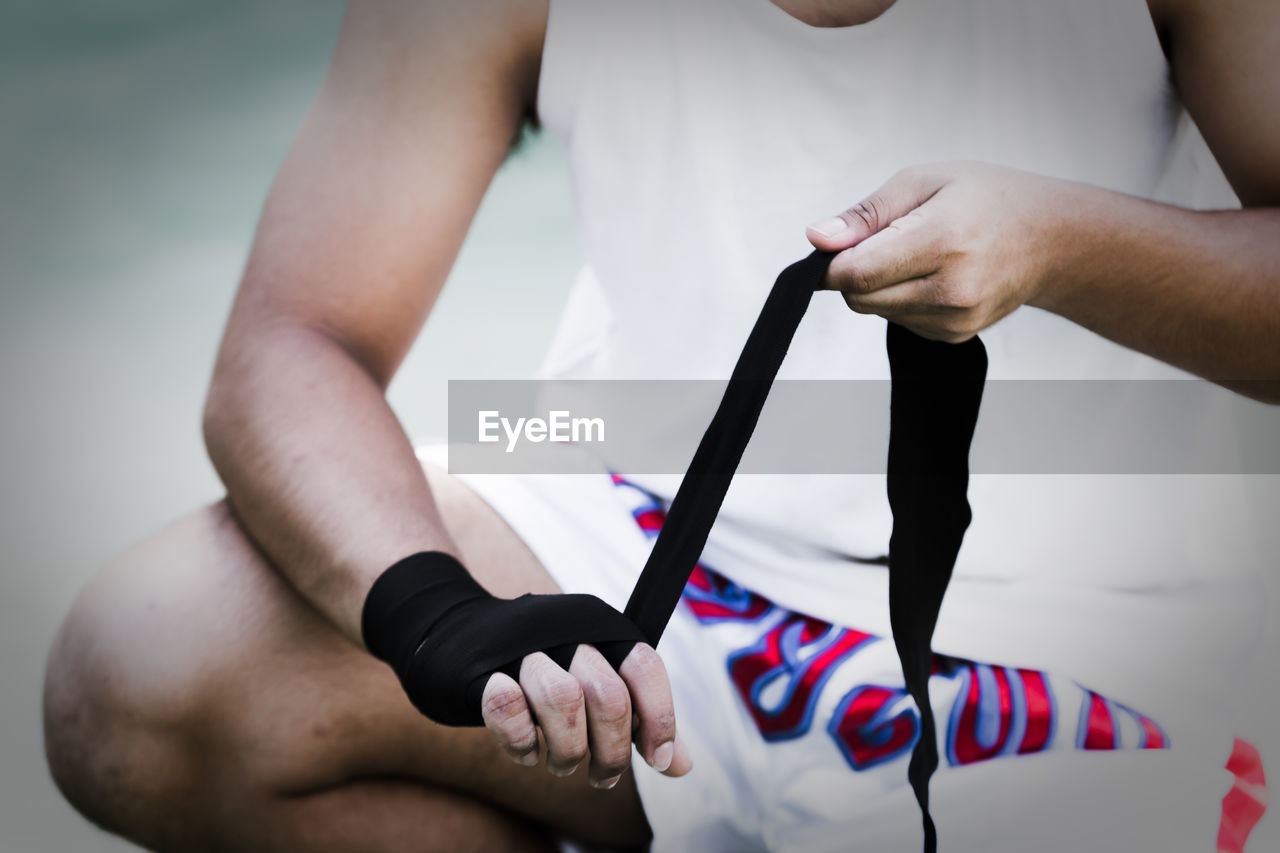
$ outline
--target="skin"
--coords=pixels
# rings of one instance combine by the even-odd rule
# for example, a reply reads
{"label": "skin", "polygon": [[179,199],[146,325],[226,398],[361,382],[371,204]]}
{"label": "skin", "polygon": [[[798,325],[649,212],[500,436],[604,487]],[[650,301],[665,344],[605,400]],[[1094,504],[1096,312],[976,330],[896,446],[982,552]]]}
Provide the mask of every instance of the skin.
{"label": "skin", "polygon": [[[271,193],[221,349],[205,412],[207,447],[247,533],[296,588],[352,642],[361,646],[360,615],[370,586],[384,569],[403,556],[428,549],[455,553],[408,441],[383,395],[440,291],[479,201],[534,102],[546,3],[490,1],[472,4],[352,3],[329,78]],[[548,743],[547,769],[558,776],[571,774],[592,747],[591,779],[608,786],[629,766],[633,711],[636,742],[648,762],[676,776],[689,770],[687,757],[676,758],[673,704],[662,661],[649,646],[640,645],[615,674],[595,648],[581,646],[567,674],[540,652],[523,661],[518,682],[498,673],[485,685],[484,722],[515,761],[536,761],[535,713]],[[422,85],[448,75],[449,86]],[[352,298],[351,282],[360,281],[360,299]]]}
{"label": "skin", "polygon": [[[595,842],[640,843],[648,831],[628,769],[633,740],[642,758],[676,777],[689,771],[662,662],[653,650],[639,645],[616,675],[592,648],[581,647],[567,673],[539,653],[525,658],[517,681],[496,674],[484,690],[485,730],[443,729],[415,713],[389,671],[361,648],[360,612],[370,585],[385,568],[406,554],[431,548],[455,553],[494,595],[557,591],[549,576],[500,519],[456,481],[421,469],[383,394],[440,292],[481,197],[535,101],[547,0],[474,0],[459,4],[358,0],[351,3],[324,89],[272,188],[222,345],[206,407],[205,432],[210,456],[227,486],[228,500],[178,523],[111,566],[80,596],[51,654],[45,704],[47,749],[54,778],[75,805],[97,822],[159,850],[452,850],[464,838],[480,849],[547,849],[543,827]],[[908,170],[828,224],[808,229],[815,246],[840,252],[827,281],[857,310],[891,317],[931,337],[962,341],[1025,303],[1054,311],[1125,344],[1266,399],[1279,400],[1277,213],[1266,206],[1280,203],[1280,82],[1269,61],[1280,49],[1280,8],[1268,0],[1152,0],[1153,18],[1169,50],[1180,90],[1248,210],[1200,214],[984,164],[947,164]],[[888,0],[778,0],[777,5],[814,27],[861,23],[888,9]]]}
{"label": "skin", "polygon": [[869,22],[880,16],[894,4],[895,0],[771,0],[774,4],[794,17],[811,26],[823,28],[851,26]]}
{"label": "skin", "polygon": [[970,338],[1024,304],[1054,312],[1119,343],[1266,402],[1280,403],[1280,158],[1280,80],[1273,57],[1280,55],[1280,6],[1260,0],[1239,0],[1213,5],[1182,0],[1152,0],[1152,12],[1163,31],[1180,94],[1246,209],[1242,211],[1195,212],[1098,188],[981,163],[943,163],[907,169],[838,216],[810,226],[807,234],[815,247],[836,252],[825,285],[841,292],[852,311],[886,317],[930,338],[955,342]]}

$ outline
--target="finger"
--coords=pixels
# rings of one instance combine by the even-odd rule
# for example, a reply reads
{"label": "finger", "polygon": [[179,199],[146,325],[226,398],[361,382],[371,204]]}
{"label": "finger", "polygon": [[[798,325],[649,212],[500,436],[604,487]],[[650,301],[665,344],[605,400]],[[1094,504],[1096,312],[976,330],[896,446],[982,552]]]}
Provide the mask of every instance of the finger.
{"label": "finger", "polygon": [[878,189],[864,199],[836,216],[811,224],[807,230],[807,237],[816,248],[826,251],[840,251],[850,248],[886,227],[928,200],[944,185],[945,179],[940,175],[917,169],[906,169],[897,173]]}
{"label": "finger", "polygon": [[580,645],[574,657],[569,672],[578,680],[584,696],[586,708],[588,743],[591,755],[590,772],[591,782],[598,787],[611,788],[630,766],[631,752],[631,726],[632,712],[629,692],[627,686],[598,650],[588,645]]}
{"label": "finger", "polygon": [[922,207],[904,216],[852,248],[838,254],[832,261],[823,282],[823,287],[850,293],[866,294],[938,272],[947,254],[943,228],[934,217],[928,216],[928,207]]}
{"label": "finger", "polygon": [[515,680],[502,673],[494,673],[486,683],[482,698],[482,716],[485,724],[503,749],[513,760],[526,766],[532,766],[538,762],[538,742],[536,730],[526,702],[525,695]]}
{"label": "finger", "polygon": [[657,653],[647,644],[637,644],[621,666],[619,672],[628,687],[637,718],[635,740],[643,758],[654,768],[671,775],[679,775],[674,765],[674,743],[676,736],[674,705],[665,667]]}
{"label": "finger", "polygon": [[519,681],[529,706],[543,732],[547,747],[547,769],[555,775],[566,776],[572,773],[586,756],[588,745],[583,693],[578,681],[544,654],[537,652],[525,657],[521,665]]}
{"label": "finger", "polygon": [[673,759],[666,775],[677,777],[687,773],[692,769],[693,763],[688,750],[679,734],[677,734],[674,742]]}
{"label": "finger", "polygon": [[944,313],[952,309],[938,303],[936,293],[939,286],[933,278],[927,277],[906,280],[868,293],[846,291],[843,295],[846,303],[851,310],[861,314],[876,315],[895,320],[902,315],[917,315],[928,316]]}

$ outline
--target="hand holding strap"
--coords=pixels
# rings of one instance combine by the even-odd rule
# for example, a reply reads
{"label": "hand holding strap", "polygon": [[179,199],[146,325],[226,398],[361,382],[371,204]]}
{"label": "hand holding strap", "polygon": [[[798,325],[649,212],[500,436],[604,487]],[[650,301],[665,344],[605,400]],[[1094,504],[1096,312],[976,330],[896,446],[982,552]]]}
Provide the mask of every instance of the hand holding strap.
{"label": "hand holding strap", "polygon": [[[786,268],[776,281],[744,347],[713,420],[703,436],[623,615],[595,597],[579,595],[527,596],[511,601],[496,599],[481,588],[451,556],[437,553],[418,554],[390,568],[375,584],[365,604],[363,630],[369,650],[392,665],[414,704],[431,719],[451,725],[481,724],[480,703],[486,679],[495,671],[515,672],[526,654],[542,650],[567,669],[578,642],[595,644],[616,670],[637,641],[657,645],[702,551],[778,371],[814,291],[819,288],[834,255],[818,251]],[[986,350],[976,337],[958,346],[930,341],[891,323],[886,337],[893,385],[887,487],[895,522],[890,543],[890,618],[907,688],[920,710],[922,726],[908,769],[909,780],[921,806],[927,853],[936,851],[936,832],[929,812],[928,781],[938,763],[935,722],[927,691],[932,662],[931,641],[942,600],[971,514],[967,499],[968,459],[987,368]]]}
{"label": "hand holding strap", "polygon": [[[927,691],[932,662],[931,642],[941,603],[971,514],[967,500],[968,458],[987,370],[986,349],[977,337],[958,345],[930,341],[890,322],[886,337],[892,383],[887,488],[894,521],[890,544],[890,619],[906,686],[921,712],[921,735],[912,752],[907,776],[922,810],[926,853],[936,851],[936,830],[929,811],[928,782],[938,763],[935,720]],[[783,271],[774,285],[739,358],[721,402],[678,489],[657,540],[625,610],[655,647],[704,548],[734,473],[753,432],[771,386],[815,290],[819,288],[834,255],[817,251]]]}

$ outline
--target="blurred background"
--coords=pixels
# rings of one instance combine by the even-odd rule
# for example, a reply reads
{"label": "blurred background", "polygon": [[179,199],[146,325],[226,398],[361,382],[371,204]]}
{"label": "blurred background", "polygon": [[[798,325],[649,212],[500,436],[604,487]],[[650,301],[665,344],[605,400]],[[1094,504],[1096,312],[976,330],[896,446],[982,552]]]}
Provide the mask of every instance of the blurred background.
{"label": "blurred background", "polygon": [[[94,830],[66,806],[48,778],[41,747],[40,694],[45,656],[60,619],[88,576],[131,543],[222,493],[202,447],[199,425],[203,395],[221,329],[268,185],[320,83],[339,24],[341,0],[230,0],[200,4],[175,0],[3,0],[0,11],[0,529],[0,853],[79,853],[135,849]],[[428,327],[392,387],[391,400],[414,440],[444,437],[446,379],[530,377],[547,343],[578,262],[564,150],[552,137],[534,136],[499,173]],[[1207,207],[1233,201],[1202,144],[1190,133],[1182,146],[1174,184]],[[1280,477],[1248,478],[1259,502],[1280,507]]]}
{"label": "blurred background", "polygon": [[[48,777],[43,758],[39,705],[45,655],[62,616],[88,575],[129,545],[222,492],[202,448],[199,414],[216,347],[269,183],[322,80],[341,16],[340,0],[222,0],[216,4],[166,0],[5,0],[0,5],[0,442],[0,803],[0,853],[74,853],[136,849],[96,831],[65,806]],[[498,175],[425,334],[397,378],[390,395],[410,434],[418,440],[445,435],[446,378],[518,378],[532,375],[579,262],[562,146],[544,134],[527,140]]]}

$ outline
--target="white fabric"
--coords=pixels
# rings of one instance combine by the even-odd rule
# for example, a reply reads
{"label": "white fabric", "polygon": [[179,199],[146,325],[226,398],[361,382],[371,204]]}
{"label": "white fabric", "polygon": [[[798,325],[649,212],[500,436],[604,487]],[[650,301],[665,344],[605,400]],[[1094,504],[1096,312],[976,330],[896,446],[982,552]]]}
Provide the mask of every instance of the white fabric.
{"label": "white fabric", "polygon": [[[862,684],[901,686],[901,672],[891,644],[881,639],[839,666],[824,686],[810,726],[801,738],[771,743],[763,740],[730,681],[725,661],[773,622],[701,624],[681,605],[659,644],[673,689],[680,736],[690,751],[696,768],[680,780],[663,777],[635,757],[632,768],[654,837],[654,853],[788,851],[919,850],[919,814],[906,780],[906,755],[857,773],[842,758],[827,730],[835,708],[847,691]],[[1180,695],[1151,696],[1125,685],[1113,698],[1158,717],[1175,749],[1162,751],[1081,752],[1074,748],[1076,710],[1084,692],[1068,677],[1055,675],[1054,690],[1061,713],[1050,751],[1032,756],[1005,757],[966,767],[951,767],[945,758],[932,784],[933,808],[945,850],[961,853],[1011,853],[1015,851],[1148,850],[1206,853],[1213,849],[1223,797],[1233,781],[1223,767],[1231,739],[1205,729],[1195,716],[1187,720]],[[621,609],[652,544],[632,519],[631,489],[616,487],[603,472],[598,476],[536,477],[467,476],[462,479],[501,513],[564,590],[593,593]],[[706,565],[731,576],[741,555],[725,545],[716,531],[703,557]],[[959,689],[955,682],[934,678],[930,685],[935,709],[950,708]],[[443,447],[420,449],[423,460],[444,464]],[[940,709],[939,735],[945,737],[948,716]],[[1128,729],[1121,739],[1132,748],[1137,734]]]}
{"label": "white fabric", "polygon": [[[572,378],[726,378],[776,272],[808,251],[803,225],[851,205],[905,165],[975,158],[1142,195],[1177,196],[1178,187],[1161,180],[1180,113],[1168,84],[1168,70],[1144,0],[900,0],[869,25],[831,29],[810,28],[766,0],[552,0],[539,95],[540,115],[569,146],[579,225],[587,259],[540,375]],[[975,516],[938,629],[936,648],[952,653],[1064,667],[1100,678],[1178,680],[1171,664],[1185,651],[1234,673],[1258,632],[1262,607],[1252,535],[1265,508],[1247,506],[1231,476],[983,476],[970,489]],[[734,579],[796,609],[880,631],[887,629],[884,571],[831,561],[832,555],[885,553],[890,521],[881,477],[739,477],[726,502],[717,536],[743,557],[732,566]],[[1046,313],[1025,307],[984,333],[994,378],[1170,378],[1183,374]],[[883,322],[850,313],[835,294],[818,294],[780,375],[795,378],[885,378]],[[673,495],[678,477],[632,477],[658,494]],[[653,435],[682,412],[654,411]]]}

